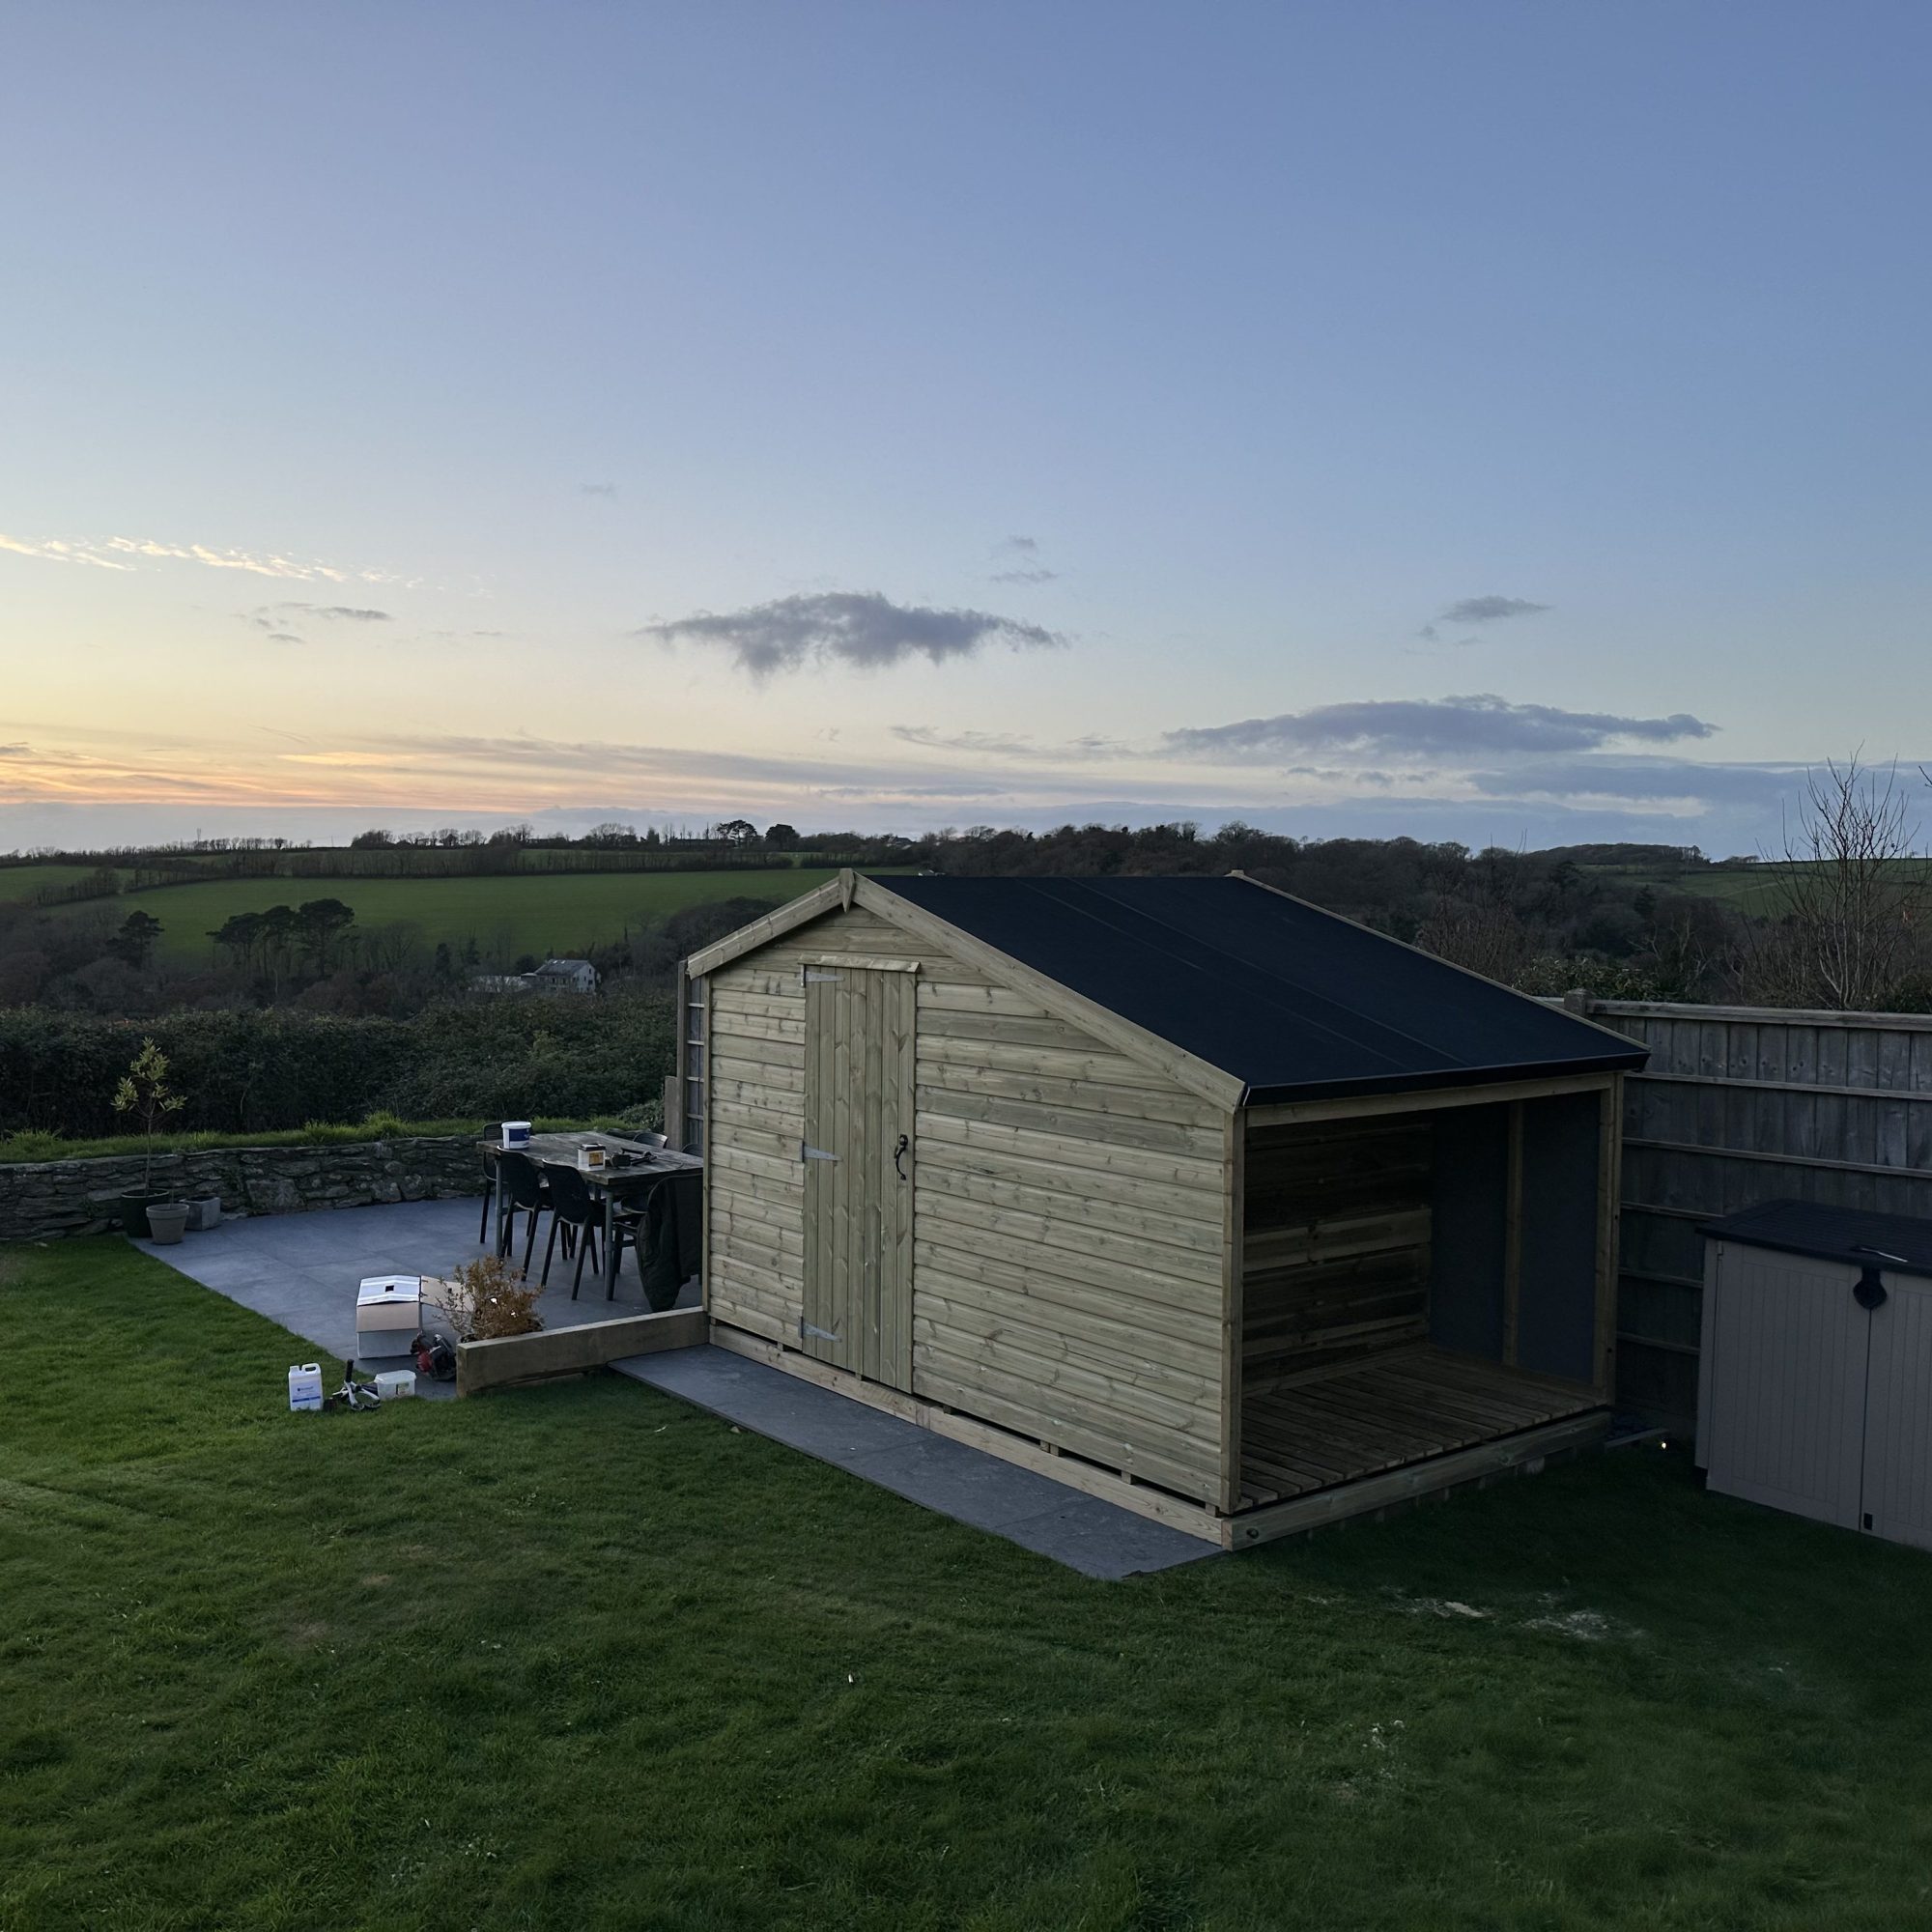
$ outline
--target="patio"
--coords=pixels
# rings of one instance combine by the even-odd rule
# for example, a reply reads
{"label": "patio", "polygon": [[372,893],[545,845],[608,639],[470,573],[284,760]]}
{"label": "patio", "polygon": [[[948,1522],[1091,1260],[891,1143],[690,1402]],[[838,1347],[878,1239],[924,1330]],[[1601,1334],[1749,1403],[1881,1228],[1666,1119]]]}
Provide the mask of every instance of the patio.
{"label": "patio", "polygon": [[[315,1348],[344,1360],[355,1355],[355,1288],[366,1277],[389,1274],[438,1275],[490,1249],[476,1238],[480,1205],[473,1199],[447,1199],[233,1220],[166,1248],[141,1241],[137,1246],[201,1284],[276,1322]],[[578,1300],[570,1299],[571,1262],[554,1261],[550,1285],[539,1304],[544,1326],[551,1330],[649,1312],[628,1250],[613,1302],[592,1282],[588,1265]],[[419,1379],[416,1393],[436,1400],[453,1397],[453,1384]],[[686,1285],[677,1306],[696,1305],[696,1281]],[[375,1363],[384,1368],[403,1365],[399,1359]]]}

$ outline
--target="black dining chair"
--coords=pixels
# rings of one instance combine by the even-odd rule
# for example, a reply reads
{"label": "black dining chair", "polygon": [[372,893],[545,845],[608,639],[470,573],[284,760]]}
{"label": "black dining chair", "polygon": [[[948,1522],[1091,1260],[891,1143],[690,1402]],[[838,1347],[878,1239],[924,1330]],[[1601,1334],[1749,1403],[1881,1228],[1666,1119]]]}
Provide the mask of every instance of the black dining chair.
{"label": "black dining chair", "polygon": [[543,1173],[527,1155],[506,1151],[497,1157],[497,1183],[507,1198],[502,1241],[497,1253],[507,1254],[514,1243],[516,1215],[523,1212],[529,1216],[523,1268],[526,1275],[533,1252],[538,1220],[544,1211],[553,1211],[553,1240],[555,1230],[554,1205],[552,1190]]}
{"label": "black dining chair", "polygon": [[478,1238],[479,1245],[488,1238],[492,1209],[497,1184],[497,1161],[487,1154],[482,1157],[484,1184],[481,1214]]}
{"label": "black dining chair", "polygon": [[603,1204],[575,1168],[555,1164],[547,1169],[553,1221],[539,1286],[546,1285],[559,1227],[565,1231],[566,1242],[576,1236],[576,1264],[570,1298],[578,1299],[586,1250],[594,1270],[599,1264],[597,1235],[604,1218]]}

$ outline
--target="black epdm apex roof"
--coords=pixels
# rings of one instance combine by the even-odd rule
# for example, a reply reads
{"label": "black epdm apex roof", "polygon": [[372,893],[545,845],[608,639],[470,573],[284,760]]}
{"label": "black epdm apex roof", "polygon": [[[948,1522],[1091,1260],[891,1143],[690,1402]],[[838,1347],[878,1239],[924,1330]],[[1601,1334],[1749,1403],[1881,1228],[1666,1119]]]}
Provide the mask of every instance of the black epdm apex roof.
{"label": "black epdm apex roof", "polygon": [[1230,877],[980,878],[891,875],[875,883],[1182,1050],[1246,1082],[1254,1103],[1461,1085],[1642,1065],[1648,1050],[1327,913],[1242,879]]}

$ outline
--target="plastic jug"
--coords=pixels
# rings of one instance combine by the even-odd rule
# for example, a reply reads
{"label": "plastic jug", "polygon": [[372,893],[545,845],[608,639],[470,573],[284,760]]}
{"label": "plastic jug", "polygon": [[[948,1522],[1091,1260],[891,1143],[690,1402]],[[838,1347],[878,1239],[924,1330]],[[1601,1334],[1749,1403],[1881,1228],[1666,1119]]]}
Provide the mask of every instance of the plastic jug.
{"label": "plastic jug", "polygon": [[288,1374],[289,1408],[296,1412],[320,1412],[324,1405],[322,1374],[318,1363],[290,1366]]}

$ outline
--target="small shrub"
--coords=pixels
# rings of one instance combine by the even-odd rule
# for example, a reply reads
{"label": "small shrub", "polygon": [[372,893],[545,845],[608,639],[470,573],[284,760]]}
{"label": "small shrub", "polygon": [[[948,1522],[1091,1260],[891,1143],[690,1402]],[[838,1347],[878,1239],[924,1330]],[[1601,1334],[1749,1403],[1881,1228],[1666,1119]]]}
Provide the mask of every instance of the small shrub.
{"label": "small shrub", "polygon": [[526,1280],[523,1270],[505,1258],[491,1255],[465,1263],[444,1277],[446,1287],[439,1299],[459,1340],[482,1340],[536,1332],[543,1326],[536,1305],[542,1289]]}

